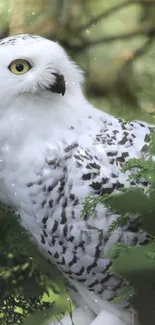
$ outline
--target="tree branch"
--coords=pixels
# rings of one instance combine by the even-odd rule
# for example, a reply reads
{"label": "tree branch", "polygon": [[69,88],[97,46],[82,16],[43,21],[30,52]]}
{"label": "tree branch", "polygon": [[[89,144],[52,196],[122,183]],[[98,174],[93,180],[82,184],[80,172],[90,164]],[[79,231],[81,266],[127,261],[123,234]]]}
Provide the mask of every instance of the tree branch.
{"label": "tree branch", "polygon": [[80,52],[92,46],[94,46],[98,45],[102,43],[108,43],[118,41],[126,41],[132,38],[134,38],[138,36],[151,36],[155,35],[155,26],[151,27],[143,27],[131,32],[117,35],[105,36],[98,39],[91,40],[89,41],[83,38],[82,43],[83,44],[75,45],[73,43],[73,45],[68,42],[65,42],[64,47],[65,45],[68,50],[73,50],[77,52]]}
{"label": "tree branch", "polygon": [[127,1],[126,1],[110,8],[107,10],[102,12],[102,13],[95,17],[90,20],[86,24],[81,26],[75,30],[75,33],[78,34],[82,32],[86,29],[90,27],[92,27],[92,25],[98,22],[102,19],[104,19],[108,17],[112,14],[113,14],[117,11],[131,5],[138,4],[144,6],[155,6],[155,1],[153,0],[129,0]]}
{"label": "tree branch", "polygon": [[148,38],[145,42],[141,47],[137,49],[132,53],[132,57],[126,61],[126,64],[130,63],[134,61],[138,58],[143,55],[149,50],[151,46],[154,42],[154,38],[152,37],[153,38]]}

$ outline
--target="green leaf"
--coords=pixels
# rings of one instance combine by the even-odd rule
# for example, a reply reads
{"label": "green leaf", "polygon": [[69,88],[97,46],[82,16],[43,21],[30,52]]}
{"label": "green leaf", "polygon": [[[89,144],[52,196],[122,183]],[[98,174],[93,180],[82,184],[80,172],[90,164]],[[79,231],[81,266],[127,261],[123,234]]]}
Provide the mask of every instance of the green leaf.
{"label": "green leaf", "polygon": [[135,272],[140,274],[141,272],[150,270],[150,271],[154,270],[155,272],[155,260],[154,258],[150,258],[150,256],[155,256],[155,244],[153,243],[152,243],[145,246],[131,247],[129,248],[131,249],[126,252],[122,253],[114,262],[112,266],[112,271],[121,275],[125,277],[130,274],[135,273]]}

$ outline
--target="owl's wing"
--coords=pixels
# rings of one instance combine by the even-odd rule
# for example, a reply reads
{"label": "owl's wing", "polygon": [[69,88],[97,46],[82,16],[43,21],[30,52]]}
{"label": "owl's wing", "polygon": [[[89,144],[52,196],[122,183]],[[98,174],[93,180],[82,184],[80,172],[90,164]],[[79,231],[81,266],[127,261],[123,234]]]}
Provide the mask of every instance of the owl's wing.
{"label": "owl's wing", "polygon": [[[129,173],[123,173],[121,169],[124,163],[129,159],[135,157],[141,157],[146,154],[150,140],[150,134],[151,130],[149,126],[138,122],[126,123],[126,125],[120,120],[117,125],[117,129],[111,125],[107,126],[107,130],[103,129],[92,138],[91,145],[82,147],[78,142],[68,144],[64,144],[63,154],[57,154],[53,157],[46,157],[44,165],[38,176],[37,182],[27,184],[31,203],[35,208],[35,218],[40,230],[36,235],[36,239],[41,249],[48,258],[54,263],[70,278],[85,284],[89,289],[99,293],[104,292],[104,296],[109,299],[113,296],[115,288],[119,287],[121,282],[119,278],[113,275],[109,274],[108,270],[111,265],[111,261],[107,258],[103,257],[104,253],[114,244],[118,242],[123,242],[127,244],[133,244],[139,240],[139,234],[136,233],[126,232],[121,229],[111,234],[108,233],[109,226],[118,216],[113,212],[102,204],[98,204],[96,208],[95,213],[86,220],[81,219],[81,215],[85,198],[89,195],[97,195],[110,194],[125,186],[135,185],[128,180]],[[34,235],[37,229],[34,226]],[[144,183],[139,186],[145,186]]]}

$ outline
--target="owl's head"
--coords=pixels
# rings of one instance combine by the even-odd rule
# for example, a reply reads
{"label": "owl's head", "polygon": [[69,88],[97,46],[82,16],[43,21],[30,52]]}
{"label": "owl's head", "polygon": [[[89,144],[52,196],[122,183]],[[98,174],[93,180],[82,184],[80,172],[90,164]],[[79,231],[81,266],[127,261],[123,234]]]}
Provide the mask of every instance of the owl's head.
{"label": "owl's head", "polygon": [[81,91],[81,87],[80,85],[83,79],[83,75],[79,68],[72,62],[70,60],[61,46],[57,43],[38,36],[28,35],[21,35],[13,36],[0,40],[0,99],[5,102],[5,98],[7,95],[11,98],[16,97],[19,95],[27,93],[36,94],[43,94],[46,92],[60,96],[68,94],[74,95]]}

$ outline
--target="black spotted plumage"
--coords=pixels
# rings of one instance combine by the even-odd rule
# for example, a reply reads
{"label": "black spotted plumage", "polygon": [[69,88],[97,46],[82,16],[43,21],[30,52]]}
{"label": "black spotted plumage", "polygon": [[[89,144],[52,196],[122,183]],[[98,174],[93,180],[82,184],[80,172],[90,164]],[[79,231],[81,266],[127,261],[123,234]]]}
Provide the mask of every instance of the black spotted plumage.
{"label": "black spotted plumage", "polygon": [[[140,243],[140,234],[130,229],[119,229],[113,233],[108,232],[110,224],[119,216],[101,204],[97,205],[93,215],[87,216],[87,220],[82,219],[81,215],[85,198],[90,195],[107,195],[117,192],[122,188],[131,186],[148,187],[147,183],[139,181],[132,182],[129,178],[131,172],[122,172],[122,166],[131,158],[147,158],[149,145],[154,127],[144,122],[135,121],[127,122],[109,115],[91,106],[85,98],[81,89],[82,73],[70,60],[59,44],[40,37],[27,35],[20,35],[4,39],[0,43],[0,90],[8,89],[7,97],[4,91],[0,91],[0,176],[1,180],[0,193],[0,201],[9,206],[20,216],[21,223],[30,233],[42,254],[58,267],[68,280],[82,282],[82,285],[99,294],[105,295],[105,299],[110,299],[121,284],[120,278],[117,285],[114,276],[110,272],[111,260],[105,255],[110,247],[116,243],[136,244]],[[7,68],[12,61],[23,57],[32,63],[32,69],[20,77],[10,72]],[[56,74],[64,75],[65,89],[64,97],[52,90],[56,81]],[[2,65],[4,56],[8,63],[7,67]],[[62,88],[56,90],[62,92]]]}
{"label": "black spotted plumage", "polygon": [[[55,160],[45,159],[49,171],[57,170],[59,175],[56,179],[49,179],[35,182],[26,184],[30,190],[29,195],[35,186],[35,194],[33,196],[37,195],[37,187],[41,186],[44,193],[44,199],[41,206],[41,213],[44,217],[40,220],[40,224],[44,231],[41,235],[41,244],[51,248],[46,251],[52,257],[52,261],[68,276],[81,282],[86,284],[88,288],[100,294],[108,291],[110,292],[105,294],[109,297],[113,296],[112,291],[116,292],[120,285],[121,281],[119,278],[118,285],[109,285],[108,282],[113,276],[108,271],[111,265],[111,261],[106,258],[102,258],[104,251],[104,247],[111,239],[111,235],[107,236],[104,227],[95,224],[95,220],[100,219],[99,212],[104,214],[108,224],[110,225],[109,219],[113,216],[110,210],[101,207],[95,211],[95,215],[86,221],[81,219],[82,204],[85,197],[80,200],[75,191],[76,187],[76,179],[74,183],[74,172],[71,180],[70,175],[74,166],[79,172],[78,179],[82,186],[87,186],[90,194],[103,195],[107,195],[119,190],[125,186],[136,185],[136,182],[129,181],[127,176],[121,171],[121,167],[130,157],[129,148],[136,144],[137,138],[134,134],[134,125],[138,126],[140,133],[141,125],[136,122],[126,124],[126,128],[129,132],[124,132],[124,124],[122,120],[123,128],[116,132],[116,130],[109,130],[107,126],[108,122],[102,120],[103,126],[95,140],[97,145],[102,144],[105,149],[107,160],[110,166],[112,157],[114,167],[109,169],[109,176],[102,169],[102,165],[99,158],[88,148],[83,148],[76,143],[64,145],[62,158]],[[114,242],[125,242],[129,244],[138,243],[138,238],[139,234],[135,233],[125,232],[122,230]],[[145,136],[144,143],[150,139],[148,128]],[[80,210],[77,216],[77,206]],[[144,182],[141,186],[147,186]],[[70,132],[74,132],[75,128],[71,130]],[[142,152],[143,146],[140,151]],[[45,229],[48,234],[45,233]]]}

